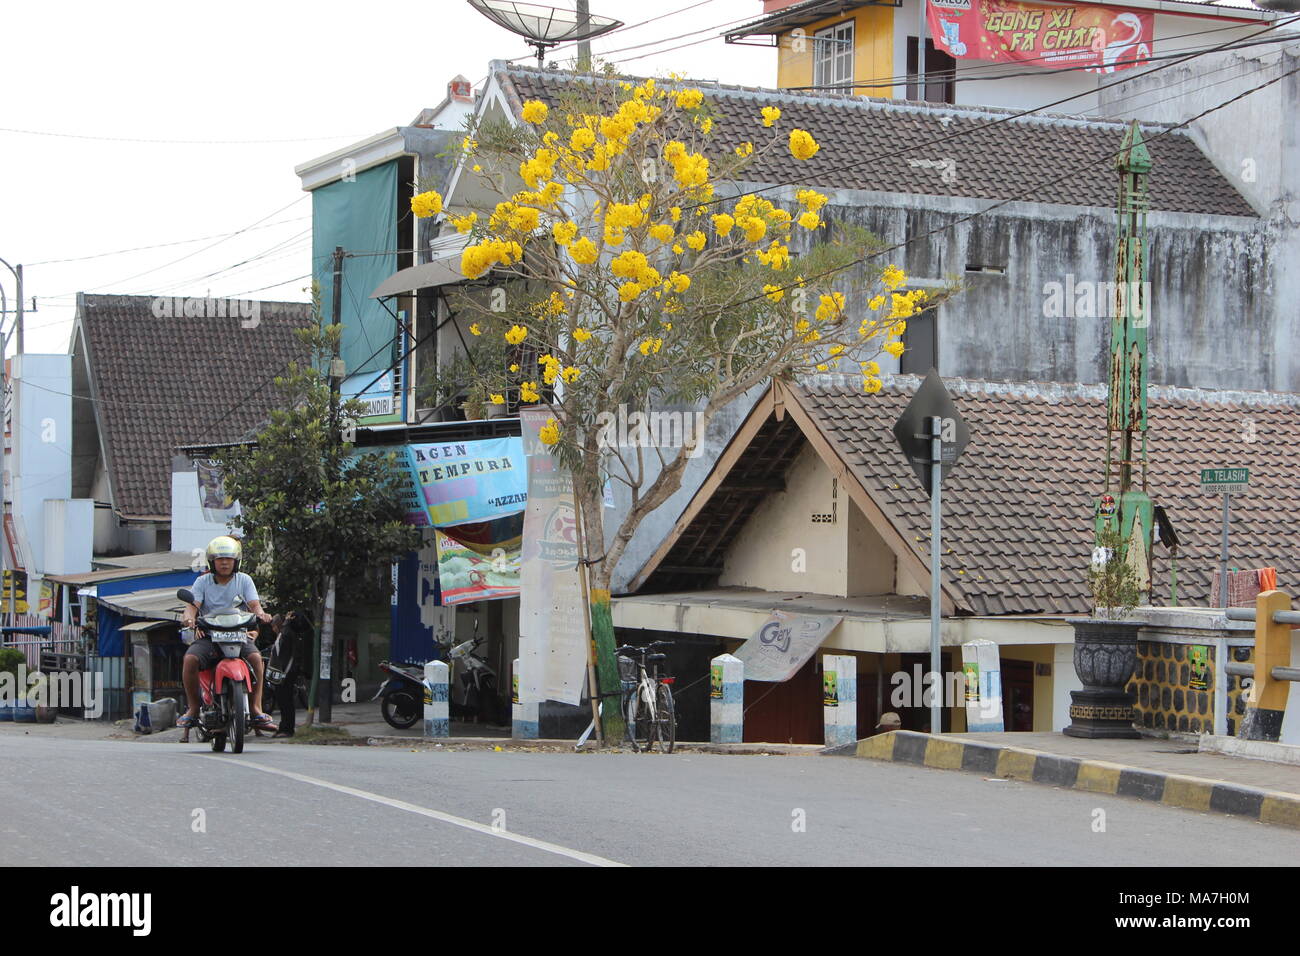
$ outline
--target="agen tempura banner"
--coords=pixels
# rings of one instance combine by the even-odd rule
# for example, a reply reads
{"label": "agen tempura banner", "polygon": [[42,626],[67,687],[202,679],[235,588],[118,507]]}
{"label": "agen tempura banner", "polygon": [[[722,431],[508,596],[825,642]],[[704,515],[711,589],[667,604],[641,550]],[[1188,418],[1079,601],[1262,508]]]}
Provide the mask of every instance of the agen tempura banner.
{"label": "agen tempura banner", "polygon": [[578,566],[578,537],[571,476],[537,436],[550,416],[544,408],[521,408],[520,413],[523,437],[527,453],[528,495],[524,517],[520,603],[520,702],[528,703],[552,700],[575,705],[581,702],[588,659],[585,617],[587,613]]}
{"label": "agen tempura banner", "polygon": [[495,439],[408,445],[407,450],[408,462],[430,523],[434,528],[492,519],[523,511],[527,497],[525,460],[522,441],[518,436]]}
{"label": "agen tempura banner", "polygon": [[842,619],[838,616],[809,616],[773,610],[763,625],[733,655],[744,662],[744,679],[782,683],[795,675]]}
{"label": "agen tempura banner", "polygon": [[419,527],[429,527],[428,513],[424,505],[423,496],[415,483],[415,476],[408,464],[407,446],[400,445],[370,447],[356,452],[351,456],[354,460],[364,454],[374,454],[385,455],[391,453],[396,455],[396,467],[400,472],[401,483],[400,490],[405,513],[403,519],[405,523]]}
{"label": "agen tempura banner", "polygon": [[926,18],[936,46],[958,59],[973,59],[1009,63],[1016,62],[1046,68],[1082,68],[1094,73],[1108,73],[1132,67],[1151,58],[1153,47],[1154,13],[1086,4],[1051,5],[1007,0],[929,0]]}
{"label": "agen tempura banner", "polygon": [[523,517],[517,514],[505,518],[435,530],[439,579],[443,605],[518,597],[520,593],[520,554]]}

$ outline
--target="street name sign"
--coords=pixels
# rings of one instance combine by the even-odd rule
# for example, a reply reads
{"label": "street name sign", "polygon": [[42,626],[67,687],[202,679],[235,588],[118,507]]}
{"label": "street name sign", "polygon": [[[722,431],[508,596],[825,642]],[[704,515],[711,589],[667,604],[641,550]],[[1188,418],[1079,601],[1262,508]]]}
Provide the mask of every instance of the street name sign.
{"label": "street name sign", "polygon": [[1200,482],[1202,490],[1217,494],[1235,494],[1243,492],[1247,489],[1249,480],[1249,468],[1212,468],[1200,470]]}

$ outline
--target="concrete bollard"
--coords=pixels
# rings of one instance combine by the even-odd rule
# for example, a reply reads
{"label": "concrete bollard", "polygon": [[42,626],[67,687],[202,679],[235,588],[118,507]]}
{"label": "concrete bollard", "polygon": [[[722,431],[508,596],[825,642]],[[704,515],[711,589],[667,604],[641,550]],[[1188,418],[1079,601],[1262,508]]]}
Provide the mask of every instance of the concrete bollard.
{"label": "concrete bollard", "polygon": [[512,681],[512,738],[517,739],[536,739],[539,735],[539,703],[535,701],[521,704],[520,693],[521,679],[521,659],[517,658],[513,660]]}
{"label": "concrete bollard", "polygon": [[730,654],[723,654],[711,660],[710,675],[710,742],[715,743],[739,743],[743,741],[744,663]]}
{"label": "concrete bollard", "polygon": [[830,747],[856,742],[857,738],[857,659],[850,655],[827,655],[822,658],[823,671],[824,745]]}
{"label": "concrete bollard", "polygon": [[424,715],[424,737],[446,738],[450,736],[449,705],[449,667],[444,661],[431,661],[425,664]]}
{"label": "concrete bollard", "polygon": [[1003,707],[999,648],[995,642],[978,639],[962,644],[963,670],[965,685],[965,702],[968,732],[1004,732]]}

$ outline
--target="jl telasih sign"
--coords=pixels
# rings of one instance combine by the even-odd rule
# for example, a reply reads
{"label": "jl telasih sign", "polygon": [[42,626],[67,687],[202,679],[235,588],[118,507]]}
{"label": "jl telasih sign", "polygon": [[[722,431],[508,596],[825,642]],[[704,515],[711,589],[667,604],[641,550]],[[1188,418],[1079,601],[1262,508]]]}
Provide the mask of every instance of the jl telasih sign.
{"label": "jl telasih sign", "polygon": [[1213,468],[1200,470],[1200,483],[1203,491],[1218,494],[1237,494],[1243,492],[1247,489],[1249,481],[1249,468]]}

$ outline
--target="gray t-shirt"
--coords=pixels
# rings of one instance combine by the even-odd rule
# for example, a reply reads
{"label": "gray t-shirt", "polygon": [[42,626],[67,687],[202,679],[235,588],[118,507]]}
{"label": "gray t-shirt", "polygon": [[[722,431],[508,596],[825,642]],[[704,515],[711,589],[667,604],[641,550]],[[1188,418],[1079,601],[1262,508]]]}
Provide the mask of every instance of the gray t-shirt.
{"label": "gray t-shirt", "polygon": [[219,585],[213,574],[209,573],[200,576],[191,588],[201,616],[224,608],[237,606],[242,596],[246,605],[260,600],[255,586],[250,576],[242,572],[237,572],[223,585]]}

